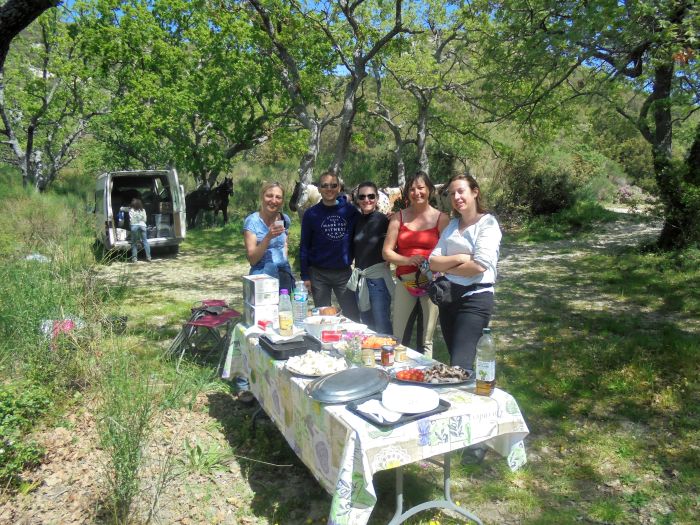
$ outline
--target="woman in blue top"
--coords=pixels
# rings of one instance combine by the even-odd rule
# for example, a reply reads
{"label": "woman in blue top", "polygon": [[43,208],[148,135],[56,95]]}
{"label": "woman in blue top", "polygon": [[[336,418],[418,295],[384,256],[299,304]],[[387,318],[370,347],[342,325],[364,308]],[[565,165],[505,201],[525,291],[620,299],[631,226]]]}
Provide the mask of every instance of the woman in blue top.
{"label": "woman in blue top", "polygon": [[246,254],[251,266],[249,275],[266,274],[279,279],[279,289],[293,290],[294,279],[288,259],[287,235],[290,224],[290,218],[281,212],[284,198],[284,190],[278,182],[271,182],[263,185],[260,193],[261,197],[261,205],[260,210],[249,215],[245,220],[243,225]]}

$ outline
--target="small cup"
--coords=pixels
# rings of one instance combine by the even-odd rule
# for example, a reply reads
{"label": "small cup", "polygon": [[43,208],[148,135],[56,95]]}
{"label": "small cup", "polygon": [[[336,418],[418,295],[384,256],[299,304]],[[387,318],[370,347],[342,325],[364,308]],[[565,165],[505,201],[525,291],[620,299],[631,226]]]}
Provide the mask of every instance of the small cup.
{"label": "small cup", "polygon": [[278,220],[273,223],[275,225],[273,226],[284,228],[284,221],[282,220]]}

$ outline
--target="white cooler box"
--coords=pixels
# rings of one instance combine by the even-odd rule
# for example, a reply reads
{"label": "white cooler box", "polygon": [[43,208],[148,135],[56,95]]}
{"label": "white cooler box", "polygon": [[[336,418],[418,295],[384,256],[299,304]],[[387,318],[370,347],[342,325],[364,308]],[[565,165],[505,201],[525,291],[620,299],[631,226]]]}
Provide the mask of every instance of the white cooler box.
{"label": "white cooler box", "polygon": [[277,305],[279,302],[279,283],[278,279],[265,274],[249,275],[242,277],[244,302],[253,306],[264,305]]}
{"label": "white cooler box", "polygon": [[273,328],[278,329],[279,327],[279,312],[277,304],[257,305],[253,305],[245,301],[244,308],[244,320],[246,325],[249,326],[257,325],[259,321],[271,321]]}

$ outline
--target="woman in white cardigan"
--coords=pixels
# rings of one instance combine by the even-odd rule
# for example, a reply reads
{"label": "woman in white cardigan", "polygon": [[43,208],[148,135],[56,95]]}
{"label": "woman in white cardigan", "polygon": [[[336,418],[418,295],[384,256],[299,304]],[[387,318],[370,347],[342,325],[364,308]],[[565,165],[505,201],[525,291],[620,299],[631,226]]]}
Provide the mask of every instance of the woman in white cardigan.
{"label": "woman in white cardigan", "polygon": [[442,333],[447,344],[452,364],[473,370],[477,342],[484,328],[488,326],[494,306],[494,286],[497,274],[497,265],[502,234],[496,218],[485,210],[481,201],[481,193],[477,182],[470,174],[463,174],[452,177],[449,183],[449,194],[454,217],[442,232],[439,241],[430,256],[430,269],[435,272],[442,272],[450,282],[450,301],[439,306],[439,316]]}
{"label": "woman in white cardigan", "polygon": [[151,262],[151,257],[150,246],[147,237],[147,214],[142,202],[139,198],[133,198],[129,212],[132,247],[131,253],[132,253],[131,259],[135,264],[137,261],[138,241],[141,241],[148,262]]}

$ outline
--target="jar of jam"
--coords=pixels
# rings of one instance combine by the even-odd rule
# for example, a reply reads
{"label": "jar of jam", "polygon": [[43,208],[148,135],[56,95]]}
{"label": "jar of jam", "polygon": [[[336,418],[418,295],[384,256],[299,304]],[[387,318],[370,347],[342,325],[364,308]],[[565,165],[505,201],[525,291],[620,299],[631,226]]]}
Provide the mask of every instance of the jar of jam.
{"label": "jar of jam", "polygon": [[375,367],[375,357],[374,350],[370,348],[362,348],[362,362],[364,366],[369,367]]}
{"label": "jar of jam", "polygon": [[382,365],[386,367],[394,365],[394,349],[391,345],[382,346],[381,353],[381,361]]}
{"label": "jar of jam", "polygon": [[398,345],[394,347],[394,360],[396,363],[400,363],[404,362],[408,360],[407,352],[407,348],[403,345]]}

